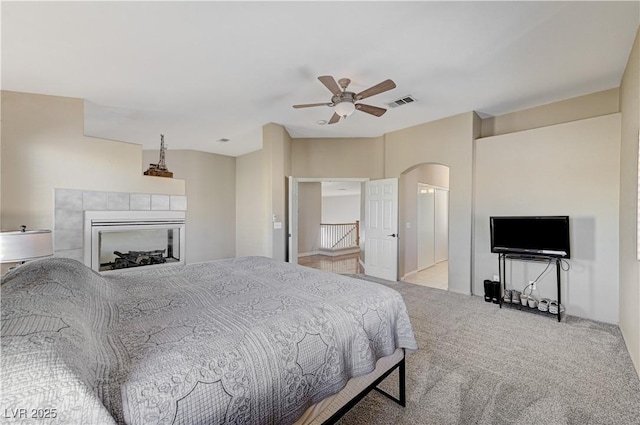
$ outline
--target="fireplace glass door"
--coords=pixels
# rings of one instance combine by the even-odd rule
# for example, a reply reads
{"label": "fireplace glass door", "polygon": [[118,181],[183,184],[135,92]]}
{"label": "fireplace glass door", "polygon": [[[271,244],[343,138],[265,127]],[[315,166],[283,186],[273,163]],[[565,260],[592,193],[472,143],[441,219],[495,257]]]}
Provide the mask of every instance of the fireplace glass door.
{"label": "fireplace glass door", "polygon": [[157,265],[167,265],[173,263],[182,263],[181,254],[181,226],[161,225],[159,226],[137,226],[133,228],[126,226],[105,227],[97,230],[98,244],[99,271],[107,271]]}

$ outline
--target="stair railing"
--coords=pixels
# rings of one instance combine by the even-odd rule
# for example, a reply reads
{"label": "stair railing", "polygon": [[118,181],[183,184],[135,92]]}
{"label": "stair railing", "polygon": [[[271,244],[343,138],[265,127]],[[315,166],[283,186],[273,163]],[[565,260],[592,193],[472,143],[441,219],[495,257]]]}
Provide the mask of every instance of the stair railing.
{"label": "stair railing", "polygon": [[323,249],[334,250],[358,247],[360,243],[359,226],[359,220],[354,223],[339,223],[335,224],[321,223],[320,226],[320,248]]}

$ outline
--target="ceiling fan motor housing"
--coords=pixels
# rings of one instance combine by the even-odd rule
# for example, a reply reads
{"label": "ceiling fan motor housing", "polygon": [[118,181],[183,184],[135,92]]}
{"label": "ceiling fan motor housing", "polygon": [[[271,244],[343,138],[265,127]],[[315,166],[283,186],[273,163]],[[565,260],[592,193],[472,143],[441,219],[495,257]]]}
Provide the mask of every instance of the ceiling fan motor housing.
{"label": "ceiling fan motor housing", "polygon": [[350,79],[346,78],[342,78],[338,80],[338,83],[342,89],[343,93],[349,85],[351,81]]}
{"label": "ceiling fan motor housing", "polygon": [[334,95],[331,99],[331,104],[336,105],[342,102],[349,102],[353,103],[355,100],[355,93],[351,92],[342,92],[342,93]]}

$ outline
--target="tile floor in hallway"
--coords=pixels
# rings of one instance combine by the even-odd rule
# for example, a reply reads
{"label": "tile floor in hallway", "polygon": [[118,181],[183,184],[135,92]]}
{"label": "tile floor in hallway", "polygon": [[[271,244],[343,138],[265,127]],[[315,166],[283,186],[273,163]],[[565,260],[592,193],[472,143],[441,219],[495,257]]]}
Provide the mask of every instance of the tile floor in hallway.
{"label": "tile floor in hallway", "polygon": [[448,261],[443,261],[428,268],[422,270],[405,278],[404,282],[416,284],[438,289],[448,290]]}
{"label": "tile floor in hallway", "polygon": [[363,273],[363,269],[359,263],[359,253],[337,256],[315,255],[299,257],[298,264],[330,272],[341,274],[354,274]]}

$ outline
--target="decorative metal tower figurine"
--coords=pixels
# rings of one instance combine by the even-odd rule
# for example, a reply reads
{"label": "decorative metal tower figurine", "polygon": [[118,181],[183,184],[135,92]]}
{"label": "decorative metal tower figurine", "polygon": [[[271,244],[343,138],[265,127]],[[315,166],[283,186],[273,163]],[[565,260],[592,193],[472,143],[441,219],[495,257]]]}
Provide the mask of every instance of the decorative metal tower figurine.
{"label": "decorative metal tower figurine", "polygon": [[173,178],[173,173],[168,170],[165,163],[165,154],[166,148],[164,144],[164,135],[161,134],[161,140],[159,161],[158,164],[150,164],[149,169],[143,173],[144,175],[164,177],[168,177]]}

